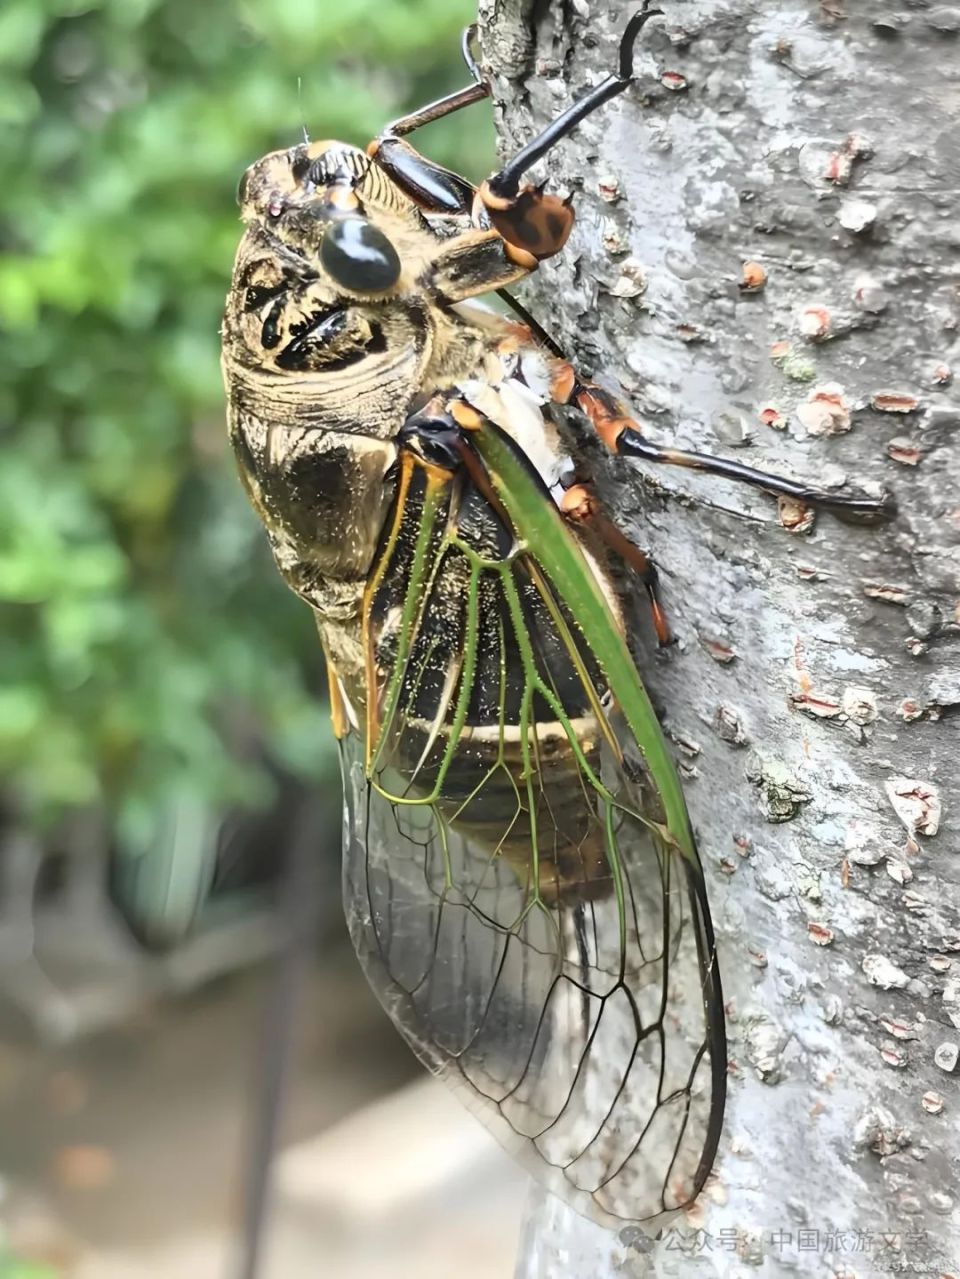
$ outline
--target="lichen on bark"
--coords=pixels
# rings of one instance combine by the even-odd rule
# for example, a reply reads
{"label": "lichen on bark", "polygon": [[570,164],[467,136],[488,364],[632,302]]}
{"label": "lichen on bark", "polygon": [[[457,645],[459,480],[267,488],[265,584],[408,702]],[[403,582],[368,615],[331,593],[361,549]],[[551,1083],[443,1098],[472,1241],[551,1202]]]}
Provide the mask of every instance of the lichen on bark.
{"label": "lichen on bark", "polygon": [[[575,194],[579,221],[568,249],[522,289],[523,300],[585,370],[624,392],[649,436],[828,484],[892,489],[898,501],[897,519],[882,529],[851,528],[821,514],[810,524],[767,498],[715,479],[615,462],[586,437],[582,449],[610,511],[657,562],[677,645],[655,653],[638,592],[629,591],[639,663],[674,741],[704,857],[718,935],[731,1038],[730,1099],[716,1175],[698,1204],[659,1240],[592,1227],[545,1197],[535,1201],[517,1274],[526,1279],[620,1275],[953,1273],[960,1272],[960,838],[960,715],[960,370],[960,8],[916,1],[786,0],[765,7],[742,0],[663,0],[664,17],[646,30],[633,87],[554,152],[540,178]],[[614,66],[619,32],[632,8],[614,0],[483,0],[480,10],[483,56],[492,76],[505,155]]]}

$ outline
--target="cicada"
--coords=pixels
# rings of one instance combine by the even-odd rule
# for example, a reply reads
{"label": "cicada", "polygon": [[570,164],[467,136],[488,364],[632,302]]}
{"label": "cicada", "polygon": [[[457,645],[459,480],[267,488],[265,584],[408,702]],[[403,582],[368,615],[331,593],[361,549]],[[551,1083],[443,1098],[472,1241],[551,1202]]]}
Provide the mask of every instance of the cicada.
{"label": "cicada", "polygon": [[721,1135],[727,1063],[723,1000],[704,876],[676,771],[630,648],[609,557],[624,555],[653,596],[653,568],[612,524],[579,474],[568,428],[570,416],[593,428],[613,452],[718,472],[788,496],[869,517],[878,505],[868,498],[833,496],[720,459],[653,446],[617,398],[579,374],[521,307],[511,319],[476,300],[520,281],[564,246],[575,217],[569,202],[523,182],[525,173],[580,122],[631,83],[634,41],[654,11],[644,8],[627,23],[616,70],[479,187],[422,157],[405,139],[415,128],[489,96],[466,35],[470,86],[391,125],[365,152],[335,141],[305,141],[253,163],[239,186],[243,233],[222,329],[231,437],[241,476],[287,583],[315,612],[326,660],[345,791],[344,904],[353,943],[377,996],[409,1044],[545,1185],[581,1212],[604,1223],[649,1222],[692,1203],[709,1175]]}

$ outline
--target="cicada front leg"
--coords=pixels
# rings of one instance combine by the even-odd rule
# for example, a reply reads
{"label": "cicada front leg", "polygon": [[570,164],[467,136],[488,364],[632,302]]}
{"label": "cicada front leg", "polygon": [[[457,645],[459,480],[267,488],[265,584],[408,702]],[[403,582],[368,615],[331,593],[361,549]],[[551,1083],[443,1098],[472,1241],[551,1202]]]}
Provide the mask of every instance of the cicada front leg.
{"label": "cicada front leg", "polygon": [[425,158],[403,139],[413,131],[490,96],[490,88],[470,50],[476,27],[467,28],[463,43],[463,56],[473,79],[473,84],[392,123],[368,148],[368,153],[392,180],[429,212],[455,214],[472,211],[476,225],[492,225],[507,243],[532,255],[539,262],[563,250],[576,219],[570,201],[547,193],[544,187],[520,183],[527,171],[590,115],[627,89],[634,79],[633,54],[639,34],[648,21],[662,12],[645,0],[641,8],[628,22],[621,40],[617,70],[557,118],[476,190],[465,178]]}
{"label": "cicada front leg", "polygon": [[537,257],[500,234],[485,215],[470,222],[477,205],[477,191],[468,179],[425,157],[405,140],[409,133],[487,98],[491,92],[471,49],[477,26],[469,26],[463,36],[462,53],[473,82],[466,87],[393,122],[367,147],[367,153],[388,178],[426,213],[464,218],[465,230],[451,238],[435,258],[426,287],[448,304],[489,292],[498,291],[515,310],[522,310],[503,290],[537,268]]}
{"label": "cicada front leg", "polygon": [[650,0],[644,0],[642,7],[628,22],[621,40],[617,69],[557,118],[494,175],[482,183],[478,191],[478,201],[492,224],[508,242],[529,251],[540,261],[553,256],[563,249],[576,221],[570,200],[547,194],[542,186],[521,185],[522,176],[587,117],[628,88],[634,79],[633,54],[639,34],[648,21],[663,12],[650,7]]}
{"label": "cicada front leg", "polygon": [[897,510],[893,497],[888,492],[877,498],[854,492],[832,492],[798,480],[752,468],[730,459],[657,445],[644,437],[640,425],[614,396],[596,383],[580,380],[570,363],[557,363],[551,393],[555,403],[573,405],[586,416],[607,448],[617,455],[655,463],[677,465],[747,484],[770,494],[824,510],[844,522],[869,525],[891,519]]}
{"label": "cicada front leg", "polygon": [[392,122],[367,148],[367,153],[401,190],[428,213],[469,214],[474,202],[475,188],[466,178],[430,160],[405,141],[406,136],[420,128],[488,98],[490,89],[473,55],[471,46],[476,34],[476,25],[466,28],[462,43],[462,54],[473,81],[468,86]]}

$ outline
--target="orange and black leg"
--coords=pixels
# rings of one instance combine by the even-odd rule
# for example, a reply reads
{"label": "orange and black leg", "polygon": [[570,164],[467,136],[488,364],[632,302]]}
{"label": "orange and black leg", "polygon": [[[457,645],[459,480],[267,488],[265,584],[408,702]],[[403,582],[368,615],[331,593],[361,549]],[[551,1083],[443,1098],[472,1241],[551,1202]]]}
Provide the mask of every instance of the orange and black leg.
{"label": "orange and black leg", "polygon": [[576,220],[570,202],[544,192],[544,188],[521,184],[522,176],[583,120],[629,87],[633,79],[633,53],[639,34],[648,21],[662,12],[645,0],[640,10],[628,21],[620,45],[618,69],[556,119],[476,191],[465,178],[426,159],[403,139],[414,130],[488,97],[490,90],[471,51],[476,28],[468,28],[463,40],[463,54],[474,83],[392,123],[368,148],[368,153],[396,184],[429,212],[453,214],[471,213],[477,226],[493,226],[508,244],[529,254],[539,261],[561,252]]}
{"label": "orange and black leg", "polygon": [[657,569],[651,558],[625,536],[617,526],[606,516],[598,499],[588,486],[577,483],[567,489],[560,503],[560,511],[569,522],[588,528],[609,549],[634,570],[644,585],[649,599],[653,622],[658,642],[662,648],[673,643],[673,636],[659,599]]}
{"label": "orange and black leg", "polygon": [[553,256],[562,250],[574,225],[575,217],[569,201],[545,194],[543,188],[520,184],[522,176],[587,117],[627,89],[633,80],[633,53],[639,34],[648,21],[663,12],[650,7],[651,0],[644,0],[642,7],[628,22],[621,40],[617,70],[564,112],[496,173],[479,186],[478,198],[492,224],[507,241],[527,250],[540,260]]}
{"label": "orange and black leg", "polygon": [[[368,153],[389,178],[428,213],[470,216],[478,228],[491,227],[500,235],[511,258],[528,264],[527,270],[563,249],[576,219],[569,201],[545,193],[543,187],[519,186],[522,175],[586,117],[625,90],[633,79],[633,51],[640,32],[649,20],[660,13],[645,0],[641,8],[628,22],[620,46],[618,69],[539,134],[509,162],[476,190],[466,178],[425,158],[404,139],[415,130],[489,97],[490,90],[471,50],[477,28],[467,27],[461,49],[473,82],[465,88],[393,122],[368,148]],[[508,292],[494,284],[493,288],[553,355],[562,355],[555,342]]]}
{"label": "orange and black leg", "polygon": [[580,381],[571,365],[559,362],[555,368],[552,390],[553,402],[573,405],[586,415],[604,444],[615,454],[648,462],[677,465],[747,484],[771,494],[822,509],[847,523],[874,524],[893,517],[896,507],[891,495],[874,498],[861,494],[830,492],[802,482],[759,470],[728,459],[656,445],[644,437],[638,423],[627,414],[623,406],[608,391],[593,383]]}

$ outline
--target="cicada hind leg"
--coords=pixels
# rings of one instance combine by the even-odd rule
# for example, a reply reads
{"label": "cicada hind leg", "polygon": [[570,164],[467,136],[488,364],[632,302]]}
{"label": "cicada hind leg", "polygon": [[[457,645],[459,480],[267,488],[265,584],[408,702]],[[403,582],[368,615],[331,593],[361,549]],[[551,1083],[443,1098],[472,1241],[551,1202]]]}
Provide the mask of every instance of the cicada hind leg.
{"label": "cicada hind leg", "polygon": [[633,569],[643,584],[648,596],[654,628],[660,647],[666,647],[673,643],[673,636],[659,597],[657,568],[649,555],[634,543],[606,516],[598,499],[589,486],[578,482],[565,491],[560,504],[561,512],[570,523],[589,529],[605,546]]}

